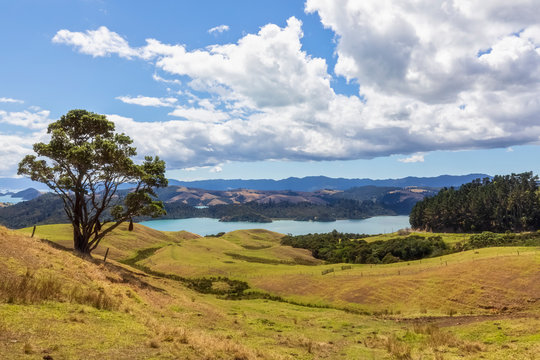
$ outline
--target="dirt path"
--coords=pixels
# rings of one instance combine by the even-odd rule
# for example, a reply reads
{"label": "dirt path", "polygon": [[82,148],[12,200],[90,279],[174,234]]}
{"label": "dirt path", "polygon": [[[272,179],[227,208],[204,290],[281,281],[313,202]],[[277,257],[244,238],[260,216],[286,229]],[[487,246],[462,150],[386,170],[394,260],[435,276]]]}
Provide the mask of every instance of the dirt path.
{"label": "dirt path", "polygon": [[477,322],[498,320],[507,319],[517,319],[521,318],[540,319],[540,314],[528,313],[499,313],[497,314],[489,315],[451,316],[431,317],[409,318],[400,319],[398,322],[410,323],[431,324],[441,327],[448,327],[468,324]]}

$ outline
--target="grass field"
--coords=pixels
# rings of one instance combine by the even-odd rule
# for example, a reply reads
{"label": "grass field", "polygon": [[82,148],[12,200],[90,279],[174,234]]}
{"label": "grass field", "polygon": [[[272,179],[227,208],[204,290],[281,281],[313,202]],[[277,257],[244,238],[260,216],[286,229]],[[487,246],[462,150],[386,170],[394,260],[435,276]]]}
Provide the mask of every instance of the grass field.
{"label": "grass field", "polygon": [[[110,246],[110,265],[97,264],[74,257],[70,252],[54,249],[36,238],[45,238],[69,246],[70,228],[66,225],[38,226],[34,240],[29,238],[30,228],[15,232],[3,229],[0,235],[0,276],[4,279],[23,278],[30,271],[36,289],[44,286],[39,282],[51,278],[61,285],[60,294],[44,299],[30,299],[25,291],[0,289],[0,352],[7,359],[32,358],[49,352],[53,358],[95,358],[290,359],[532,359],[540,352],[540,250],[535,248],[488,248],[417,261],[380,265],[352,265],[350,269],[341,270],[346,264],[324,265],[304,250],[281,246],[278,234],[262,230],[236,231],[217,238],[203,238],[187,233],[163,233],[137,225],[132,233],[122,227],[105,240],[95,258],[99,259],[105,248]],[[221,275],[245,281],[253,288],[280,296],[291,303],[266,300],[225,300],[195,292],[177,281],[141,274],[113,261],[133,257],[139,249],[160,248],[140,263],[156,271],[190,277]],[[461,235],[447,235],[445,241],[462,241]],[[73,296],[72,291],[78,287],[83,295]],[[334,268],[333,272],[322,276],[322,270]],[[73,335],[82,333],[93,334],[82,338]],[[8,292],[16,292],[10,302]]]}

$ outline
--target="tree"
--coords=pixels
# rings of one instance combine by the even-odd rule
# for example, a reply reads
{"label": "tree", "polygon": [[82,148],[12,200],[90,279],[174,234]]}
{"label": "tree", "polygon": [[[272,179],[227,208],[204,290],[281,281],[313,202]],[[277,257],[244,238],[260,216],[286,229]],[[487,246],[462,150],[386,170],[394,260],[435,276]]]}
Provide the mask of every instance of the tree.
{"label": "tree", "polygon": [[[18,175],[28,175],[32,180],[44,183],[62,199],[65,211],[73,226],[74,247],[77,252],[88,255],[98,246],[103,237],[124,222],[130,220],[135,216],[150,216],[155,217],[165,213],[162,202],[155,200],[154,188],[167,186],[168,182],[164,175],[166,163],[157,157],[146,156],[142,165],[135,164],[131,158],[136,155],[136,148],[131,146],[132,141],[127,135],[115,133],[115,125],[104,116],[83,110],[72,110],[48,126],[48,133],[52,135],[49,143],[37,143],[32,147],[37,155],[27,155],[19,164]],[[123,183],[133,184],[134,189],[124,196],[119,196],[119,185]]]}

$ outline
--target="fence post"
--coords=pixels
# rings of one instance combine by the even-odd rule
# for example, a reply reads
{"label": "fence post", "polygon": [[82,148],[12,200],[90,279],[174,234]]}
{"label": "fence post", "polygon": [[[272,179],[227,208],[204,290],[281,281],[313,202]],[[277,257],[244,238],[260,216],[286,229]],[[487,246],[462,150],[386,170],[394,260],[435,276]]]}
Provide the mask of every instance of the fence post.
{"label": "fence post", "polygon": [[104,258],[104,261],[102,262],[106,263],[107,257],[109,252],[109,248],[107,248]]}
{"label": "fence post", "polygon": [[31,237],[33,238],[36,230],[36,225],[34,225]]}

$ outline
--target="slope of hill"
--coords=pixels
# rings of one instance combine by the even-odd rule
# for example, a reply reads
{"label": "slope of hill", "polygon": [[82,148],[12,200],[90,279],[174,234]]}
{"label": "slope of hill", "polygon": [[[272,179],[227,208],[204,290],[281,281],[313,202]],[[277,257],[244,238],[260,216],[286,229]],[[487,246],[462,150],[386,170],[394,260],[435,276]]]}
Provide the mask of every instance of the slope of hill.
{"label": "slope of hill", "polygon": [[[164,218],[177,219],[199,217],[210,217],[228,221],[268,222],[272,219],[286,219],[328,221],[339,219],[362,219],[379,215],[394,215],[398,213],[406,214],[418,199],[430,194],[428,190],[416,188],[412,189],[386,188],[369,187],[365,190],[357,187],[348,192],[325,190],[314,192],[240,190],[216,191],[170,186],[156,190],[160,200],[164,201],[167,214]],[[49,193],[32,200],[0,209],[0,224],[13,228],[18,228],[35,225],[67,222],[62,203],[54,194]],[[194,208],[197,206],[210,206],[208,209]],[[125,194],[130,190],[122,190],[119,195]]]}
{"label": "slope of hill", "polygon": [[24,189],[33,188],[40,191],[48,191],[50,190],[45,184],[38,182],[33,181],[28,178],[22,177],[18,178],[0,177],[0,192],[16,192],[24,190]]}
{"label": "slope of hill", "polygon": [[270,191],[246,189],[240,189],[223,191],[189,188],[178,186],[167,186],[169,187],[158,189],[156,192],[160,200],[167,202],[179,202],[194,206],[208,206],[230,204],[241,204],[249,202],[266,203],[273,203],[288,202],[294,204],[304,202],[315,204],[326,204],[329,202],[325,199],[337,192],[333,191],[300,192],[290,191]]}
{"label": "slope of hill", "polygon": [[[139,252],[134,264],[144,264],[141,269],[162,268],[171,274],[196,273],[212,276],[219,274],[248,281],[249,285],[284,295],[282,299],[227,300],[186,288],[184,283],[163,276],[156,271],[150,276],[111,260],[105,265],[96,260],[85,260],[33,238],[0,227],[0,302],[0,354],[3,359],[67,358],[164,359],[364,359],[532,359],[540,351],[538,295],[538,255],[531,251],[513,255],[516,249],[495,249],[491,252],[456,254],[456,258],[433,259],[427,262],[344,269],[324,276],[319,273],[329,265],[297,265],[290,263],[264,263],[260,259],[295,259],[292,251],[278,245],[280,235],[265,231],[242,231],[227,234],[220,238],[201,238],[191,234],[158,233],[137,225],[133,233],[120,228],[115,235],[116,249],[129,244],[160,249],[153,252]],[[65,242],[70,229],[49,227],[47,236]],[[485,276],[487,269],[499,268],[493,276]],[[241,259],[227,253],[245,255]],[[136,249],[131,248],[123,254],[133,253]],[[222,288],[226,283],[214,283]]]}
{"label": "slope of hill", "polygon": [[43,194],[39,191],[33,188],[30,188],[16,192],[12,192],[0,193],[0,196],[11,196],[11,197],[20,199],[25,200],[31,200],[42,195]]}

